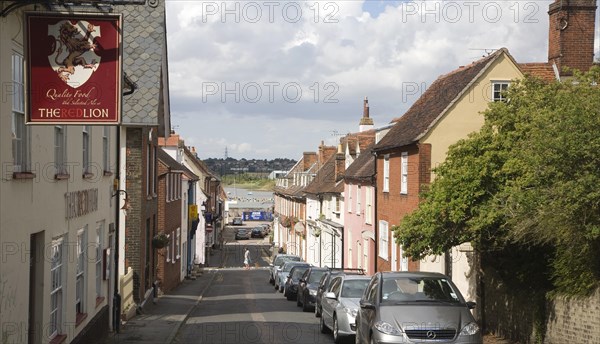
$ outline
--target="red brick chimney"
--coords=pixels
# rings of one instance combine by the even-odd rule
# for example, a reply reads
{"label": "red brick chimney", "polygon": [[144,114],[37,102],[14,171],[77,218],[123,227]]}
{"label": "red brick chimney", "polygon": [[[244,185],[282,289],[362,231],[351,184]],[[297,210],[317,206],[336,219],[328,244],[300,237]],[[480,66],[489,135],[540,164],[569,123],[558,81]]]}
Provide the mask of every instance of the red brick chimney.
{"label": "red brick chimney", "polygon": [[303,155],[303,171],[307,171],[313,164],[317,162],[317,154],[314,152],[304,152]]}
{"label": "red brick chimney", "polygon": [[549,6],[549,39],[548,60],[550,64],[556,64],[561,76],[567,76],[573,74],[564,72],[562,68],[567,67],[584,71],[588,71],[593,64],[594,60],[594,36],[595,22],[596,0],[557,0]]}
{"label": "red brick chimney", "polygon": [[322,141],[320,146],[319,147],[319,165],[322,166],[326,163],[325,162],[335,154],[337,150],[335,146],[325,146],[324,142]]}
{"label": "red brick chimney", "polygon": [[369,109],[368,99],[369,98],[365,97],[363,105],[363,115],[360,121],[359,126],[359,132],[362,132],[368,130],[372,128],[374,124],[373,119],[368,116],[370,116]]}

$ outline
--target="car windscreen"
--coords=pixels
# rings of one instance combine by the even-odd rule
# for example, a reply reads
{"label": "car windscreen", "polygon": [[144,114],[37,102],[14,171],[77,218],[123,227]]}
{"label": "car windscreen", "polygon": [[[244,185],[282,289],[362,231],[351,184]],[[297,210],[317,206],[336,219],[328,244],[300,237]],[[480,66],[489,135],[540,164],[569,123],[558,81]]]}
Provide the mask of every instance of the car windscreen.
{"label": "car windscreen", "polygon": [[298,256],[279,256],[275,258],[274,263],[275,266],[280,266],[284,264],[285,262],[290,261],[300,261],[301,258]]}
{"label": "car windscreen", "polygon": [[298,266],[294,264],[284,264],[282,270],[285,272],[289,272],[294,266]]}
{"label": "car windscreen", "polygon": [[370,279],[358,279],[356,280],[346,280],[344,281],[341,293],[341,297],[350,298],[360,298],[370,281]]}
{"label": "car windscreen", "polygon": [[396,302],[400,301],[419,302],[444,302],[457,303],[461,302],[458,291],[454,289],[447,279],[442,278],[420,277],[397,277],[395,278],[388,278],[383,280],[381,298],[381,302],[389,301]]}
{"label": "car windscreen", "polygon": [[292,274],[292,278],[296,280],[300,279],[301,277],[308,268],[309,267],[296,267],[293,272]]}
{"label": "car windscreen", "polygon": [[320,281],[322,277],[325,273],[326,272],[325,270],[321,271],[317,270],[318,271],[312,271],[308,279],[307,283],[312,283]]}

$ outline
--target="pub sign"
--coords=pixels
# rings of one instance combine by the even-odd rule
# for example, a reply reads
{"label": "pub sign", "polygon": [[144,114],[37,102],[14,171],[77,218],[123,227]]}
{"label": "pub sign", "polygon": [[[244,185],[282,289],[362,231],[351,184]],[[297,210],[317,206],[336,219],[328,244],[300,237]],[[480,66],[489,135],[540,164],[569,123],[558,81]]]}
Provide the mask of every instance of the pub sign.
{"label": "pub sign", "polygon": [[28,124],[74,124],[113,125],[120,124],[122,67],[121,62],[121,34],[122,30],[121,15],[72,14],[38,13],[26,13],[25,25],[26,29],[27,96]]}

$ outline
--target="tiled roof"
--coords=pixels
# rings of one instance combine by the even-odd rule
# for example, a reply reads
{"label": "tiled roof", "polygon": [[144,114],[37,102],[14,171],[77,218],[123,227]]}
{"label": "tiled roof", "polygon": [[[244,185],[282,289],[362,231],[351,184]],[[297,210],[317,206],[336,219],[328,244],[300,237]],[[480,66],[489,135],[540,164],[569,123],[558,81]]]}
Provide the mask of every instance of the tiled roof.
{"label": "tiled roof", "polygon": [[410,144],[416,141],[425,134],[437,121],[445,111],[466,89],[480,74],[489,65],[499,56],[504,53],[508,54],[507,49],[500,49],[492,54],[468,65],[457,69],[445,75],[440,76],[409,109],[405,114],[398,119],[396,123],[377,145],[375,145],[374,151],[379,151],[398,147]]}
{"label": "tiled roof", "polygon": [[366,147],[356,159],[348,168],[345,173],[344,178],[347,181],[357,180],[364,181],[371,181],[372,178],[375,172],[375,158],[372,154],[372,149],[374,144],[369,145],[371,146]]}
{"label": "tiled roof", "polygon": [[335,169],[336,157],[336,153],[329,158],[317,173],[315,177],[311,183],[304,189],[304,193],[311,194],[336,193],[343,192],[343,183],[336,183]]}
{"label": "tiled roof", "polygon": [[124,125],[159,125],[159,117],[165,115],[160,107],[161,91],[161,72],[164,54],[166,50],[165,9],[164,2],[160,1],[157,6],[143,5],[129,5],[115,6],[116,10],[123,14],[123,71],[137,85],[137,89],[131,95],[123,96],[123,115],[122,121]]}
{"label": "tiled roof", "polygon": [[197,180],[198,176],[193,173],[189,169],[178,162],[166,152],[161,148],[159,147],[157,150],[157,158],[159,162],[161,162],[166,166],[173,170],[178,171],[184,172],[192,175],[196,177]]}
{"label": "tiled roof", "polygon": [[556,76],[553,68],[551,63],[520,63],[518,64],[523,74],[530,75],[541,79],[548,82],[556,81]]}

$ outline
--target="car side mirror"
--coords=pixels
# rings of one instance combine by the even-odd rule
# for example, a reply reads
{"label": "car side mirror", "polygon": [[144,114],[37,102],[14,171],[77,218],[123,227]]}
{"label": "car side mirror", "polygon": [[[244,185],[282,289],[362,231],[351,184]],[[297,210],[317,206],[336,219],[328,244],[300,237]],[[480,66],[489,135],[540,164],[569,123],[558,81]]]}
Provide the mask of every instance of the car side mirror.
{"label": "car side mirror", "polygon": [[331,299],[336,299],[336,297],[335,293],[331,292],[327,292],[325,295],[326,298]]}
{"label": "car side mirror", "polygon": [[360,307],[364,309],[366,309],[375,310],[375,306],[370,302],[362,300],[360,302]]}
{"label": "car side mirror", "polygon": [[467,303],[466,301],[466,304],[469,310],[470,309],[474,309],[476,307],[476,303],[472,301],[468,301]]}

